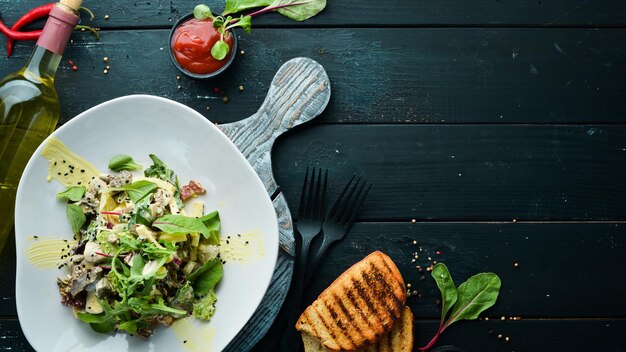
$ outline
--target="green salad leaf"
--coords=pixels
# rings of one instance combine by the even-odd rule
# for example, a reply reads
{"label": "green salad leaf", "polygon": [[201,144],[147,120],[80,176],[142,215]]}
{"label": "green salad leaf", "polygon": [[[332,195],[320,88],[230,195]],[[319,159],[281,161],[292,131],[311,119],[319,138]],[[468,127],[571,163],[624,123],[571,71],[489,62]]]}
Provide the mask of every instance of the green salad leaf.
{"label": "green salad leaf", "polygon": [[219,244],[219,232],[221,227],[221,223],[218,211],[214,211],[197,219],[202,222],[209,232],[209,236],[205,236],[205,238],[208,238],[212,244]]}
{"label": "green salad leaf", "polygon": [[152,165],[144,171],[144,177],[151,177],[158,178],[165,181],[169,182],[176,185],[174,178],[174,171],[168,168],[166,164],[154,154],[149,154],[149,157],[153,160],[153,165]]}
{"label": "green salad leaf", "polygon": [[118,172],[123,170],[132,171],[139,170],[143,168],[143,166],[136,163],[130,156],[126,155],[117,155],[110,159],[108,166],[108,168],[114,171]]}
{"label": "green salad leaf", "polygon": [[200,4],[195,7],[193,13],[195,18],[199,20],[211,19],[215,18],[214,17],[209,7],[210,6],[208,6],[204,4]]}
{"label": "green salad leaf", "polygon": [[448,312],[457,301],[457,290],[449,272],[446,266],[442,263],[437,263],[433,268],[431,272],[433,278],[434,278],[442,296],[442,305],[441,322],[443,323]]}
{"label": "green salad leaf", "polygon": [[219,258],[215,258],[208,261],[199,268],[192,272],[187,278],[191,282],[194,289],[194,293],[197,295],[203,295],[214,289],[215,285],[220,281],[223,276],[223,264]]}
{"label": "green salad leaf", "polygon": [[230,46],[224,41],[220,40],[216,42],[215,43],[211,49],[211,55],[217,60],[223,60],[228,54],[230,50]]}
{"label": "green salad leaf", "polygon": [[73,232],[76,236],[77,233],[78,235],[80,230],[86,222],[86,217],[81,207],[77,205],[73,204],[68,204],[66,210],[66,214]]}
{"label": "green salad leaf", "polygon": [[501,280],[495,273],[480,273],[473,276],[459,286],[457,290],[458,294],[458,300],[450,315],[450,320],[445,324],[449,325],[460,320],[470,320],[478,318],[478,315],[495,304],[498,296],[501,285]]}
{"label": "green salad leaf", "polygon": [[156,219],[152,224],[152,226],[160,229],[161,231],[172,234],[201,233],[206,237],[211,235],[209,231],[202,221],[197,218],[193,218],[181,215],[169,214]]}
{"label": "green salad leaf", "polygon": [[316,15],[326,8],[326,0],[276,0],[270,5],[273,7],[285,6],[286,7],[281,7],[275,10],[284,16],[296,21],[303,21]]}
{"label": "green salad leaf", "polygon": [[71,186],[73,187],[68,187],[65,191],[58,193],[56,196],[57,199],[68,202],[76,202],[80,201],[83,197],[87,189],[83,186]]}
{"label": "green salad leaf", "polygon": [[124,191],[135,204],[139,202],[154,192],[155,192],[158,187],[155,183],[145,180],[140,180],[123,187],[111,188],[111,191]]}
{"label": "green salad leaf", "polygon": [[263,7],[267,6],[271,4],[271,0],[226,0],[225,8],[222,15],[225,15],[237,13],[246,10],[258,7]]}

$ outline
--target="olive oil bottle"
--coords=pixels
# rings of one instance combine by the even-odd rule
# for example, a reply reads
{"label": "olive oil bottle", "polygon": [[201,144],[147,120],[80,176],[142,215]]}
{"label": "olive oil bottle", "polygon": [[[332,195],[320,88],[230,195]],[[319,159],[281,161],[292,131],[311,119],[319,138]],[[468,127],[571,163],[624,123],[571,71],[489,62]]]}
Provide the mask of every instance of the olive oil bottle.
{"label": "olive oil bottle", "polygon": [[54,6],[28,63],[19,71],[9,75],[0,82],[0,252],[1,252],[13,226],[16,189],[25,166],[36,149],[47,136],[55,129],[59,116],[59,104],[58,97],[54,84],[54,76],[61,60],[61,56],[75,26],[79,20],[78,13],[82,0],[62,0]]}

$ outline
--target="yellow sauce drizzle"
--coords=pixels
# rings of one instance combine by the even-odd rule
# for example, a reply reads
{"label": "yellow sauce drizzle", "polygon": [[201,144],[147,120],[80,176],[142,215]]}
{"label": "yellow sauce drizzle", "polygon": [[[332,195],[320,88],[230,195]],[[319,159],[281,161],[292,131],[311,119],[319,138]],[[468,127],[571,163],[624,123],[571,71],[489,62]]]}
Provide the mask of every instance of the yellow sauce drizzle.
{"label": "yellow sauce drizzle", "polygon": [[215,335],[215,331],[213,327],[208,326],[208,322],[200,321],[192,317],[176,320],[171,326],[177,337],[182,347],[187,351],[207,351],[207,346],[214,337]]}
{"label": "yellow sauce drizzle", "polygon": [[264,246],[259,231],[251,231],[246,233],[225,236],[223,235],[220,239],[220,257],[227,262],[231,261],[249,264],[257,262],[264,258],[266,254]]}
{"label": "yellow sauce drizzle", "polygon": [[42,156],[49,161],[49,167],[47,179],[48,182],[54,179],[66,187],[80,185],[87,186],[89,181],[94,177],[98,178],[101,174],[97,168],[81,157],[75,154],[58,139],[52,137],[47,143],[42,151]]}
{"label": "yellow sauce drizzle", "polygon": [[52,269],[58,267],[61,261],[61,256],[67,253],[71,247],[72,247],[78,242],[74,240],[66,240],[55,238],[45,238],[32,236],[27,239],[34,242],[29,247],[26,252],[28,262],[35,267],[41,269]]}

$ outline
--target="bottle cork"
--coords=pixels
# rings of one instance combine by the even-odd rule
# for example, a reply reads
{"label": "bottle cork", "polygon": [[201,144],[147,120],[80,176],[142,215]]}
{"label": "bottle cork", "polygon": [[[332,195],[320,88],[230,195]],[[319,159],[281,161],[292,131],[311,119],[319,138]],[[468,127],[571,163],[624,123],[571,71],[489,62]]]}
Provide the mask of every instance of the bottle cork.
{"label": "bottle cork", "polygon": [[68,8],[74,11],[74,12],[78,12],[80,8],[83,1],[84,0],[60,0],[58,4],[64,5],[59,7],[66,9],[67,11],[68,9]]}

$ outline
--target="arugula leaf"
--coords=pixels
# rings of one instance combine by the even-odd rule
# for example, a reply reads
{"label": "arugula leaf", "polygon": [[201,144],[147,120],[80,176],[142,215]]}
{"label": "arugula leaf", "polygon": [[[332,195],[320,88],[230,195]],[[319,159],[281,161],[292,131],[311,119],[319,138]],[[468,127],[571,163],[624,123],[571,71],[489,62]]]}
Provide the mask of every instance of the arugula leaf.
{"label": "arugula leaf", "polygon": [[145,180],[140,180],[126,186],[114,188],[109,189],[112,191],[125,191],[131,200],[136,204],[143,199],[155,191],[159,187],[155,183]]}
{"label": "arugula leaf", "polygon": [[73,187],[69,187],[64,191],[57,194],[56,197],[59,200],[72,202],[76,202],[80,201],[83,197],[87,189],[83,186],[71,186]]}
{"label": "arugula leaf", "polygon": [[143,166],[135,163],[131,156],[125,155],[117,155],[110,159],[108,164],[108,168],[114,171],[118,172],[123,170],[132,171],[139,170],[143,168]]}
{"label": "arugula leaf", "polygon": [[214,290],[210,290],[207,295],[193,305],[193,309],[192,313],[194,317],[205,320],[209,320],[213,315],[215,311],[215,305],[217,301],[217,297]]}
{"label": "arugula leaf", "polygon": [[86,221],[86,217],[81,207],[77,205],[73,204],[68,204],[66,210],[66,214],[70,223],[70,225],[74,234],[79,234],[80,229],[82,228]]}
{"label": "arugula leaf", "polygon": [[174,175],[174,171],[168,168],[166,164],[154,154],[149,154],[149,157],[153,160],[153,165],[148,168],[144,172],[145,177],[153,177],[175,184],[173,179]]}
{"label": "arugula leaf", "polygon": [[226,0],[225,8],[222,14],[223,16],[225,15],[237,13],[246,10],[258,7],[263,7],[267,6],[271,4],[271,0]]}
{"label": "arugula leaf", "polygon": [[437,263],[433,268],[431,274],[433,278],[434,278],[442,296],[442,306],[441,323],[443,323],[448,312],[456,302],[458,297],[457,290],[449,272],[446,266],[442,263]]}
{"label": "arugula leaf", "polygon": [[207,228],[200,219],[173,214],[168,214],[156,219],[151,225],[160,229],[161,231],[172,234],[183,234],[196,232],[201,233],[205,236],[205,238],[211,235]]}
{"label": "arugula leaf", "polygon": [[210,235],[204,237],[209,239],[212,244],[219,244],[219,233],[221,225],[219,214],[216,210],[198,219],[203,223],[209,232]]}
{"label": "arugula leaf", "polygon": [[276,11],[285,16],[296,21],[303,21],[316,15],[326,8],[326,0],[275,0],[271,5],[271,7],[276,7],[281,6]]}
{"label": "arugula leaf", "polygon": [[221,261],[218,257],[208,261],[189,275],[187,278],[192,284],[195,295],[202,295],[206,294],[215,287],[216,284],[220,281],[223,276],[223,266]]}
{"label": "arugula leaf", "polygon": [[470,320],[478,318],[478,315],[495,304],[501,287],[501,280],[495,273],[481,273],[471,277],[465,282],[459,286],[457,290],[458,294],[458,300],[452,311],[449,319],[446,325],[448,326],[460,320]]}

